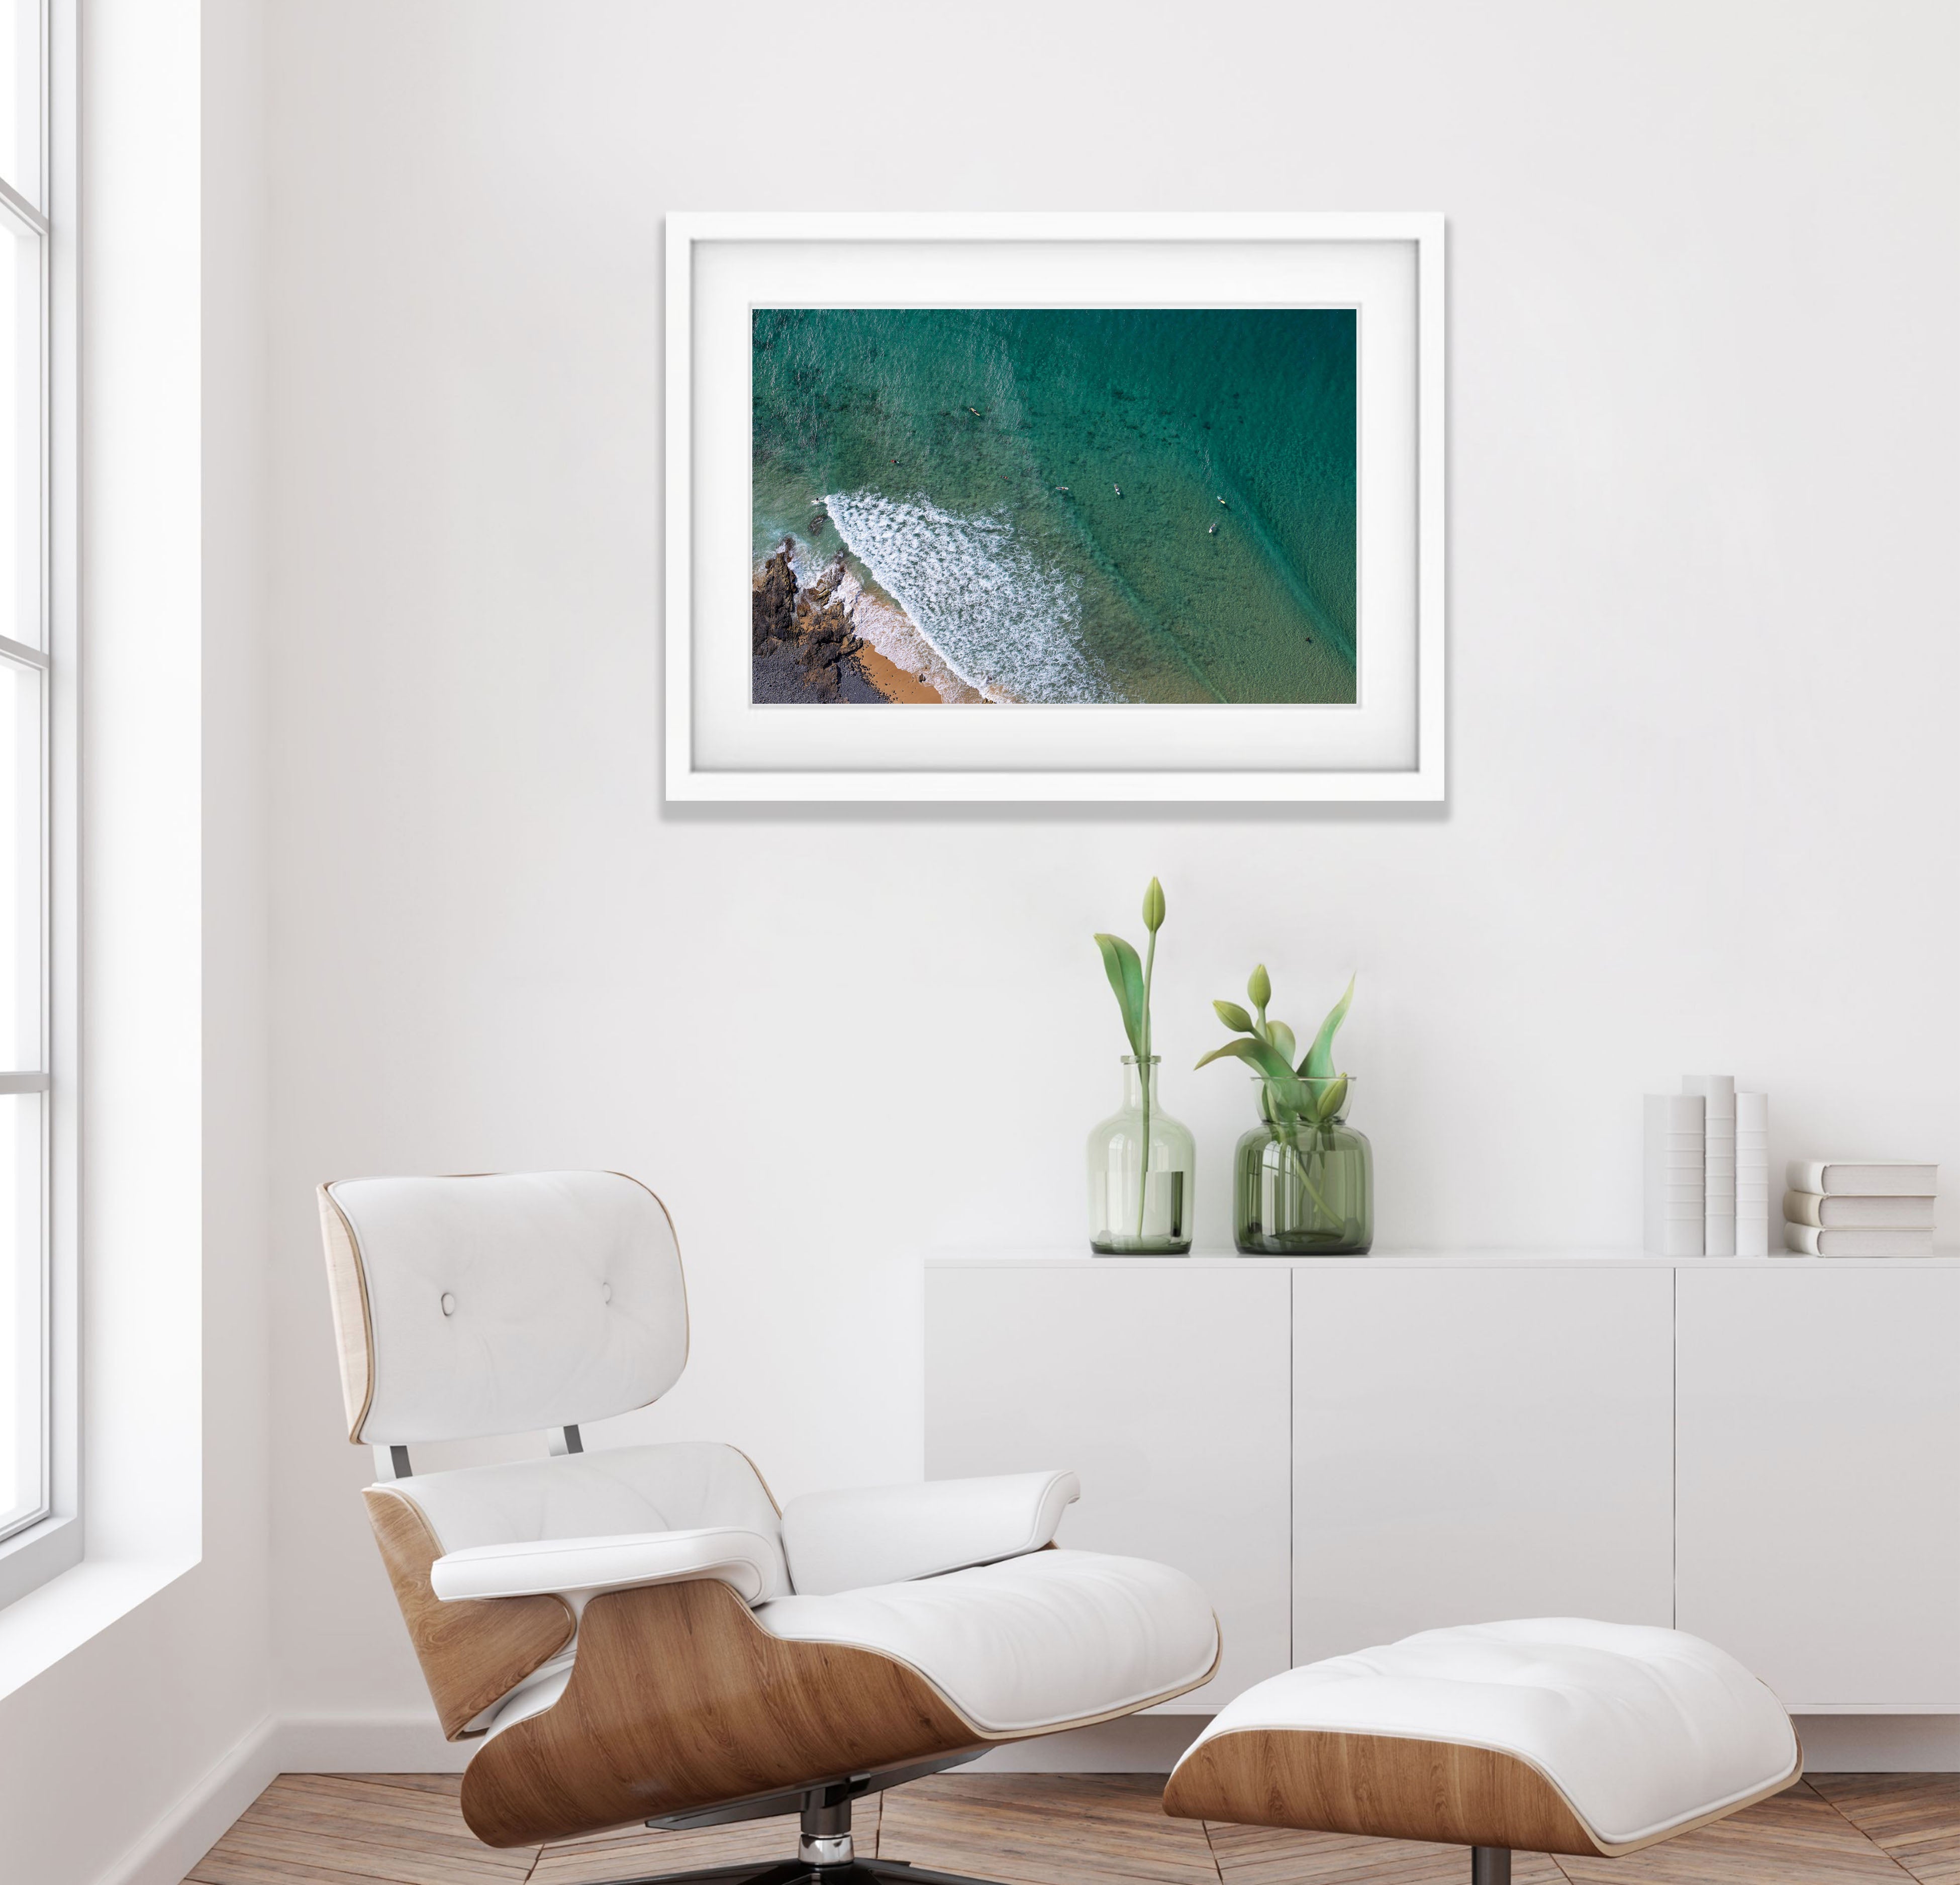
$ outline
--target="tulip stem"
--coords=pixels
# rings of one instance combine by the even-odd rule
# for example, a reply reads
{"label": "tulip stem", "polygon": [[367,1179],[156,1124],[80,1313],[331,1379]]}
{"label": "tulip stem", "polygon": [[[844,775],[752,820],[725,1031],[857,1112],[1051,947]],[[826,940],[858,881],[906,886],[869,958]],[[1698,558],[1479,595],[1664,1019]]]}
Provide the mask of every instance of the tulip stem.
{"label": "tulip stem", "polygon": [[[1300,1144],[1300,1121],[1295,1119],[1290,1133],[1282,1132],[1282,1148],[1292,1154],[1298,1181],[1322,1217],[1338,1227],[1338,1222],[1309,1174],[1308,1155]],[[1331,1145],[1331,1134],[1319,1129],[1315,1135],[1321,1145]]]}
{"label": "tulip stem", "polygon": [[1139,1180],[1137,1237],[1141,1241],[1144,1234],[1151,1142],[1150,1117],[1151,998],[1157,928],[1153,925],[1150,929],[1146,955],[1141,1057],[1139,1069],[1141,1086],[1142,1154]]}

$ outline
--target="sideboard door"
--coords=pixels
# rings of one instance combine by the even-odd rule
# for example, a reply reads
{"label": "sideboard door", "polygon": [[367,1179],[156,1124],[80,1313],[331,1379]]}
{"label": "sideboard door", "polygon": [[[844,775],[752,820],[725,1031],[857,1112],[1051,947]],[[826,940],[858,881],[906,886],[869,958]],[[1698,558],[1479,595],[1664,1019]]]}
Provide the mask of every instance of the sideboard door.
{"label": "sideboard door", "polygon": [[1083,1497],[1063,1520],[1060,1544],[1163,1561],[1188,1572],[1209,1595],[1222,1627],[1223,1659],[1213,1681],[1169,1706],[1172,1712],[1206,1712],[1289,1664],[1289,1275],[1287,1268],[1147,1260],[933,1264],[925,1272],[926,1473],[936,1479],[1066,1466],[1080,1474]]}
{"label": "sideboard door", "polygon": [[1672,1613],[1672,1272],[1631,1264],[1486,1265],[1468,1258],[1442,1266],[1302,1264],[1295,1283],[1294,1662],[1354,1651],[1428,1628],[1528,1616],[1570,1616],[1666,1625]]}
{"label": "sideboard door", "polygon": [[1718,1643],[1759,1675],[1791,1708],[1951,1711],[1960,1708],[1960,1271],[1912,1264],[1795,1260],[1680,1272],[1678,1626]]}

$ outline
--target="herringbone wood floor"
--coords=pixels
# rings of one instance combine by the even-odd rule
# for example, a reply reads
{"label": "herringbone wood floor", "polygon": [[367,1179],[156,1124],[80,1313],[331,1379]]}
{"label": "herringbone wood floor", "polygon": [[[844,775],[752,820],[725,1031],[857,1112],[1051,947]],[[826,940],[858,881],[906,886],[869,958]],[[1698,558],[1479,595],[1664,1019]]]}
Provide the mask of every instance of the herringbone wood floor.
{"label": "herringbone wood floor", "polygon": [[[1170,1820],[1159,1809],[1160,1782],[1147,1776],[944,1775],[860,1804],[856,1828],[860,1852],[1020,1885],[1465,1885],[1469,1866],[1461,1849]],[[477,1843],[460,1820],[455,1775],[285,1775],[273,1783],[188,1877],[190,1885],[586,1885],[667,1871],[792,1856],[794,1820],[772,1820],[692,1834],[619,1833],[542,1848],[496,1852]],[[1595,1861],[1519,1855],[1514,1885],[1960,1885],[1960,1775],[1819,1775],[1745,1813],[1625,1861]]]}

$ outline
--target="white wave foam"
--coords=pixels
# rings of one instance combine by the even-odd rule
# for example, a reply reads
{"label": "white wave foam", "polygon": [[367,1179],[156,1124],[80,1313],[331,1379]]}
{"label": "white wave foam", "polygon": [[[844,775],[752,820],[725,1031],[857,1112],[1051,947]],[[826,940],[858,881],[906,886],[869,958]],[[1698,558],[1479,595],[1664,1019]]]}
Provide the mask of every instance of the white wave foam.
{"label": "white wave foam", "polygon": [[1080,642],[1080,584],[1043,567],[1017,543],[1011,527],[1004,518],[959,517],[927,503],[901,503],[870,492],[826,495],[822,504],[842,540],[907,613],[924,638],[959,679],[994,701],[1022,702],[1106,702],[1119,698]]}
{"label": "white wave foam", "polygon": [[972,704],[984,701],[985,696],[970,686],[947,664],[933,644],[898,606],[882,601],[864,590],[855,575],[847,572],[835,592],[850,616],[854,631],[905,674],[916,675],[948,704]]}

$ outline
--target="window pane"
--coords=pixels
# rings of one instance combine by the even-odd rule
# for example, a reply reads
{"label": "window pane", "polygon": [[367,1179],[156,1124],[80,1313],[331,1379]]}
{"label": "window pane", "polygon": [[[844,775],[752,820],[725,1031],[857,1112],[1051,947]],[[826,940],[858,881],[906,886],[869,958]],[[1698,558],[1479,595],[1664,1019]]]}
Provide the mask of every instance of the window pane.
{"label": "window pane", "polygon": [[42,673],[21,663],[0,656],[0,1072],[43,1071],[43,958]]}
{"label": "window pane", "polygon": [[41,242],[27,233],[8,234],[11,224],[0,218],[0,634],[37,648],[43,645],[42,597],[43,547],[41,385]]}
{"label": "window pane", "polygon": [[36,207],[43,207],[41,190],[41,0],[0,0],[0,177]]}
{"label": "window pane", "polygon": [[43,1096],[38,1094],[0,1095],[0,1536],[40,1515],[45,1507],[45,1469],[43,1440],[45,1395],[43,1180]]}

